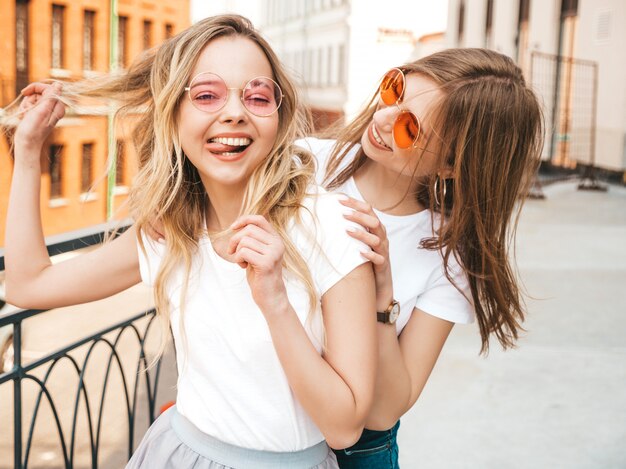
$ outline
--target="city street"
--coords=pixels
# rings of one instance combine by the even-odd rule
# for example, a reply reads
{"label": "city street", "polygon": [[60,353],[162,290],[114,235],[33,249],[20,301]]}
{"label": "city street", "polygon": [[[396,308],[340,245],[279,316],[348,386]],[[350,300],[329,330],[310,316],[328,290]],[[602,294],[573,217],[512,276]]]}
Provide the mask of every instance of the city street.
{"label": "city street", "polygon": [[515,350],[503,352],[494,343],[487,359],[478,357],[480,340],[475,325],[455,328],[424,392],[410,413],[403,418],[400,433],[400,463],[404,469],[540,469],[547,468],[590,469],[624,469],[626,465],[626,187],[610,186],[608,193],[576,191],[576,183],[560,183],[544,188],[546,200],[530,200],[526,204],[519,224],[517,254],[520,270],[529,294],[527,331]]}

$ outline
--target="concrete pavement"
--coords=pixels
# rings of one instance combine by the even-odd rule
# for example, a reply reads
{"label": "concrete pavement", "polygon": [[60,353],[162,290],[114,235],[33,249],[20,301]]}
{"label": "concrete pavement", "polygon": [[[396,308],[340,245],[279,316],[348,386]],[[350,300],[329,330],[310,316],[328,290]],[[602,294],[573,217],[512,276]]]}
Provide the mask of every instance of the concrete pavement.
{"label": "concrete pavement", "polygon": [[403,418],[400,433],[400,461],[402,469],[489,469],[564,468],[573,469],[626,469],[626,187],[610,186],[607,193],[577,191],[575,182],[555,184],[544,189],[546,200],[529,200],[524,207],[518,231],[517,257],[521,276],[529,293],[527,331],[515,350],[502,352],[494,342],[488,358],[478,357],[479,335],[475,325],[455,327],[430,380],[416,406]]}

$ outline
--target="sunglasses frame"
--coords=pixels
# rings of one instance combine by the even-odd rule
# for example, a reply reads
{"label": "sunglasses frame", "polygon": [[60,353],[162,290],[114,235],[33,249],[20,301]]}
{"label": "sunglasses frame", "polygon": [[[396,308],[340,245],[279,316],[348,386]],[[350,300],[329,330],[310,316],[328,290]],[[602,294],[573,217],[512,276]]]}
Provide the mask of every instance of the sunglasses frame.
{"label": "sunglasses frame", "polygon": [[[406,89],[406,76],[402,69],[395,67],[389,70],[384,74],[380,84],[378,93],[380,99],[385,105],[390,106],[395,105],[400,112],[394,122],[392,134],[395,144],[402,149],[417,148],[417,143],[421,134],[421,120],[413,112],[401,108],[400,105],[403,99]],[[408,146],[404,146],[400,144],[396,135],[396,127],[398,126],[398,122],[402,115],[408,115],[413,119],[417,128],[416,136]],[[392,102],[388,104],[383,96],[383,91],[382,87],[389,74],[395,71],[399,73],[402,79],[402,89],[398,97]]]}
{"label": "sunglasses frame", "polygon": [[[191,95],[191,89],[195,79],[204,74],[210,74],[217,77],[226,85],[225,80],[219,75],[213,72],[204,71],[197,74],[190,80],[189,85],[184,88],[185,91],[193,107],[202,112],[209,113],[213,113],[218,112],[224,108],[230,98],[230,91],[235,90],[240,91],[239,98],[245,110],[249,113],[257,117],[269,117],[278,111],[282,104],[284,96],[285,97],[280,86],[274,79],[264,76],[258,76],[251,79],[245,84],[243,88],[230,87],[226,86],[227,95],[220,107],[214,110],[209,111],[207,110],[201,109],[195,105]],[[270,114],[257,114],[248,108],[245,103],[243,93],[246,88],[251,82],[261,78],[269,80],[275,85],[279,92],[277,96],[281,98],[275,109]]]}

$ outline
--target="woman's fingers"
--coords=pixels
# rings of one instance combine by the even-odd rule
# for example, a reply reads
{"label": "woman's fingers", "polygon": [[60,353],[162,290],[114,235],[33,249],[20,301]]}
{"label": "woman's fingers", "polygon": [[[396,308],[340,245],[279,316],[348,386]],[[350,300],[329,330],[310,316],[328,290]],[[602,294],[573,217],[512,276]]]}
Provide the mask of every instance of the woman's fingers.
{"label": "woman's fingers", "polygon": [[361,254],[364,258],[370,261],[376,266],[382,266],[385,264],[386,260],[384,256],[376,252],[372,251],[362,251]]}
{"label": "woman's fingers", "polygon": [[65,107],[61,101],[55,99],[55,103],[48,120],[48,126],[54,127],[58,122],[58,121],[64,117],[65,113]]}
{"label": "woman's fingers", "polygon": [[247,224],[232,236],[229,242],[227,252],[231,254],[236,250],[239,243],[243,238],[248,237],[252,238],[266,245],[271,245],[273,240],[272,235],[265,230],[256,225]]}
{"label": "woman's fingers", "polygon": [[163,242],[165,237],[163,231],[164,231],[161,224],[159,220],[152,220],[147,222],[143,228],[142,228],[144,232],[148,237],[157,242]]}
{"label": "woman's fingers", "polygon": [[379,236],[370,232],[364,231],[363,229],[353,228],[348,228],[347,231],[350,236],[356,239],[361,241],[367,245],[373,250],[377,250],[381,244],[381,240]]}
{"label": "woman's fingers", "polygon": [[343,205],[351,209],[344,214],[344,217],[349,220],[357,223],[364,227],[368,231],[372,232],[379,236],[386,236],[385,233],[384,227],[369,204],[352,198],[347,197],[339,202]]}
{"label": "woman's fingers", "polygon": [[271,224],[261,215],[245,215],[238,218],[229,228],[233,230],[238,230],[248,225],[254,225],[266,231],[272,235],[276,236],[277,233]]}
{"label": "woman's fingers", "polygon": [[58,82],[54,82],[53,84],[44,83],[40,82],[33,82],[28,85],[20,91],[23,96],[28,96],[36,94],[42,95],[47,89],[55,85],[58,85]]}

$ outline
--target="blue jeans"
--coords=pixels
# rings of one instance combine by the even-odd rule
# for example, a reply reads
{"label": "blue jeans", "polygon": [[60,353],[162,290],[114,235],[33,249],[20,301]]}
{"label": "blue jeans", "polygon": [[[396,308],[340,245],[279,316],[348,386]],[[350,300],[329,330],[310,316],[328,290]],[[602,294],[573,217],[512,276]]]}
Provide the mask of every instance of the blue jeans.
{"label": "blue jeans", "polygon": [[340,469],[399,469],[398,458],[397,432],[400,424],[399,420],[391,429],[383,431],[376,431],[365,429],[357,443],[351,447],[339,450],[333,450],[337,458]]}

